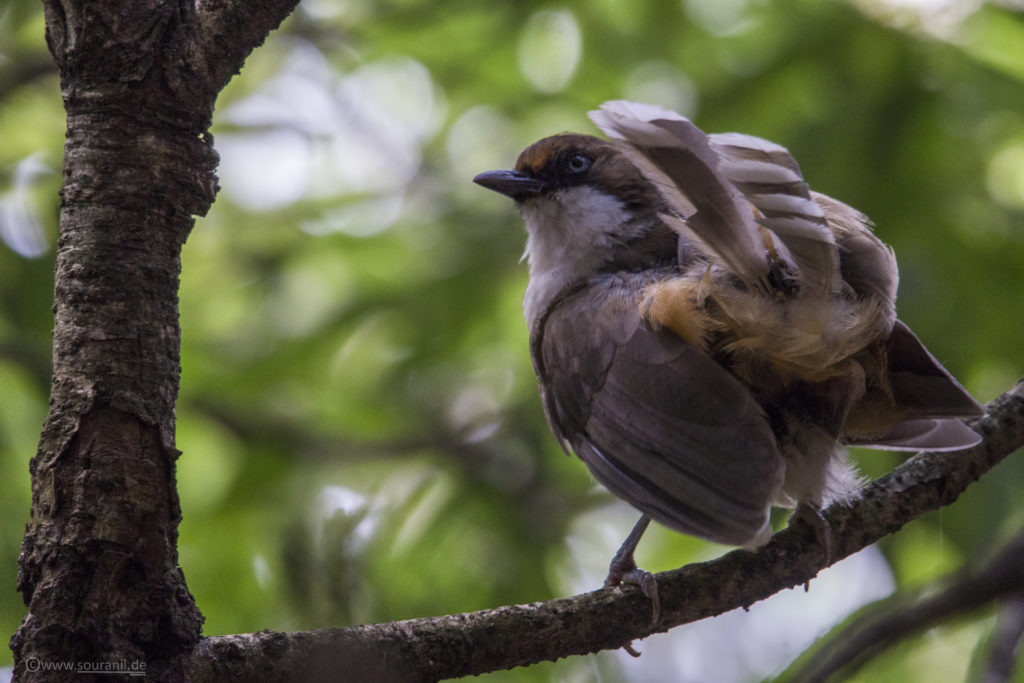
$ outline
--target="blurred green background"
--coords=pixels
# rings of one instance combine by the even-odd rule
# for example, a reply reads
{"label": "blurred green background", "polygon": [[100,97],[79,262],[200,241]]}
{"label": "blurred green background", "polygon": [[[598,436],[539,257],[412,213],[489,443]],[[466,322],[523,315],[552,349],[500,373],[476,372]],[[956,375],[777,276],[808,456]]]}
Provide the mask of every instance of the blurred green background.
{"label": "blurred green background", "polygon": [[[220,97],[214,127],[222,190],[209,216],[199,219],[181,258],[182,383],[178,408],[179,481],[183,511],[179,558],[210,635],[263,629],[307,629],[458,612],[549,598],[598,587],[611,554],[635,515],[596,486],[579,462],[563,456],[544,425],[519,304],[525,284],[522,228],[510,202],[470,183],[477,171],[509,167],[525,144],[563,130],[594,132],[584,113],[607,99],[624,97],[675,108],[710,132],[742,130],[789,147],[813,187],[866,211],[902,266],[899,314],[978,398],[989,401],[1024,373],[1024,20],[1020,3],[959,0],[739,0],[524,2],[309,0],[256,52]],[[64,124],[57,77],[45,46],[42,10],[36,0],[9,0],[0,10],[0,634],[13,633],[25,611],[15,586],[17,555],[30,504],[27,468],[47,409],[54,251]],[[807,594],[793,590],[757,607],[642,641],[639,661],[613,653],[489,675],[494,681],[753,681],[779,671],[816,637],[863,602],[946,575],[1024,526],[1024,462],[1014,456],[949,506],[822,575]],[[856,680],[960,681],[983,654],[995,617],[987,612],[928,633],[873,662]],[[639,562],[657,572],[727,550],[657,529],[640,545]],[[868,476],[879,476],[901,460],[895,453],[863,452],[857,457]]]}

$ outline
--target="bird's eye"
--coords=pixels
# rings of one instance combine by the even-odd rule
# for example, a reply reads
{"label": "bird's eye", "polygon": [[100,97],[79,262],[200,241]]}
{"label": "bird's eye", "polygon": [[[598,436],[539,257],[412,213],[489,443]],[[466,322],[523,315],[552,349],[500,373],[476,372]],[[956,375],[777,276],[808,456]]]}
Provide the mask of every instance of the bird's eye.
{"label": "bird's eye", "polygon": [[577,153],[569,157],[566,163],[567,169],[572,173],[577,174],[582,173],[589,169],[592,163],[592,161],[587,155]]}

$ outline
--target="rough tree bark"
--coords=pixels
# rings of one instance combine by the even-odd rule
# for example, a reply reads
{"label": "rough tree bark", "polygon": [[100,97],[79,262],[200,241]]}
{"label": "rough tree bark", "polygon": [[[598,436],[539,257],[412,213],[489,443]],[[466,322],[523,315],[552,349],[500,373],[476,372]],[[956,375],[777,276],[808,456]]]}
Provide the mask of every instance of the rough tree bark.
{"label": "rough tree bark", "polygon": [[202,619],[178,567],[176,543],[180,511],[175,482],[175,403],[178,391],[180,338],[177,303],[180,251],[197,216],[205,214],[215,197],[217,160],[208,131],[217,94],[248,55],[293,8],[298,0],[249,2],[45,0],[46,39],[59,71],[67,120],[55,293],[54,357],[50,410],[32,463],[32,509],[19,564],[19,587],[29,611],[12,640],[16,678],[76,678],[76,671],[46,672],[55,663],[140,662],[152,679],[182,678],[182,654],[190,652],[200,638]]}
{"label": "rough tree bark", "polygon": [[[812,578],[821,566],[821,552],[808,529],[790,528],[756,553],[737,551],[715,562],[691,566],[659,576],[664,620],[651,626],[648,602],[631,589],[602,590],[573,598],[447,617],[292,634],[269,632],[202,639],[202,618],[177,565],[177,527],[181,517],[175,484],[174,408],[179,380],[179,332],[177,302],[180,251],[197,216],[205,214],[214,199],[216,157],[208,131],[216,95],[249,55],[294,7],[298,0],[45,0],[47,40],[60,72],[67,125],[55,294],[54,367],[50,410],[32,468],[32,510],[20,560],[19,587],[29,611],[12,641],[16,679],[85,680],[76,670],[48,671],[53,664],[140,663],[150,680],[302,680],[350,676],[350,680],[437,680],[616,647],[653,632],[746,605]],[[928,510],[952,502],[967,485],[1024,442],[1024,393],[1020,384],[994,403],[980,424],[987,441],[968,453],[919,455],[871,487],[854,506],[828,512],[838,542],[834,560],[855,552]]]}

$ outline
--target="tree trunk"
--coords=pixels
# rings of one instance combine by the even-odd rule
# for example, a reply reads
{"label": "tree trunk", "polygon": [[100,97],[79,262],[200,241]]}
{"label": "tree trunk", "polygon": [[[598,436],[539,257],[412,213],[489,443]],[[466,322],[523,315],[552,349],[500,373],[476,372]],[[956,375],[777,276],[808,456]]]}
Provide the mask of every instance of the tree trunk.
{"label": "tree trunk", "polygon": [[181,250],[197,216],[205,214],[215,197],[217,157],[208,132],[216,96],[253,47],[290,12],[295,2],[198,5],[193,2],[49,0],[45,4],[47,41],[59,69],[67,122],[55,287],[53,367],[50,408],[36,456],[31,460],[32,510],[22,548],[18,585],[29,611],[12,640],[16,678],[80,679],[79,672],[118,666],[147,673],[150,679],[182,679],[182,657],[199,641],[203,619],[178,568],[177,530],[181,515],[175,482],[175,404],[178,389],[180,333],[177,302]]}

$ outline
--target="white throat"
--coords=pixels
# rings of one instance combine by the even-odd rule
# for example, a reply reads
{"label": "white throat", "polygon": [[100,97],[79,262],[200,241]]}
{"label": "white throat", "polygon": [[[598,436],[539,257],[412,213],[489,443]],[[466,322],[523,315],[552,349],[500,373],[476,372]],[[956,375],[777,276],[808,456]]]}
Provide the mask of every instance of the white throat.
{"label": "white throat", "polygon": [[587,186],[577,186],[558,192],[550,197],[539,198],[525,202],[521,208],[528,235],[524,256],[529,261],[529,280],[524,299],[524,314],[530,328],[552,300],[567,285],[593,274],[614,254],[615,249],[634,235],[628,234],[630,215],[620,199]]}

